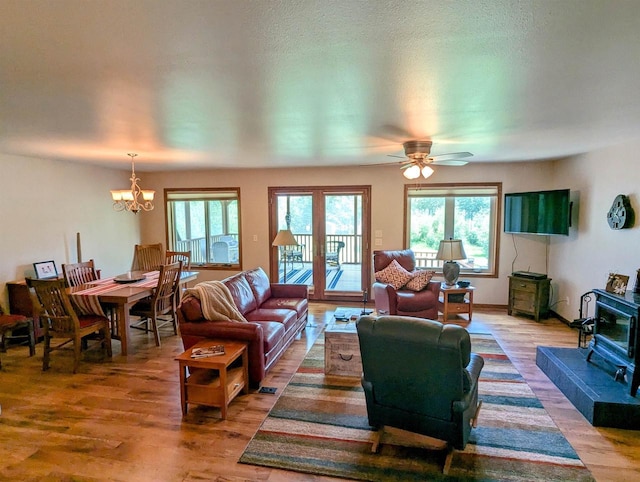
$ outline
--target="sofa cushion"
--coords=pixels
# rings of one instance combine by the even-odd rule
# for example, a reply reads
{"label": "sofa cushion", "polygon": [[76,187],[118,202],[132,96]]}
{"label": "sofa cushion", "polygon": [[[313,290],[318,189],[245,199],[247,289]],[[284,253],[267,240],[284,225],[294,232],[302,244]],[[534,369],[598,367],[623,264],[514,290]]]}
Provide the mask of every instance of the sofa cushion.
{"label": "sofa cushion", "polygon": [[270,298],[263,303],[260,308],[269,309],[287,309],[292,310],[296,312],[298,317],[303,316],[308,310],[308,298]]}
{"label": "sofa cushion", "polygon": [[253,291],[257,306],[261,306],[264,302],[272,296],[270,281],[267,275],[262,268],[259,267],[245,272],[245,276]]}
{"label": "sofa cushion", "polygon": [[387,267],[382,270],[375,273],[376,280],[391,285],[397,290],[404,286],[412,278],[412,274],[400,265],[397,260],[394,259]]}
{"label": "sofa cushion", "polygon": [[229,290],[239,311],[244,315],[257,308],[257,306],[253,291],[243,273],[240,273],[231,277],[222,280]]}
{"label": "sofa cushion", "polygon": [[261,321],[274,321],[280,323],[285,327],[285,331],[287,331],[293,326],[294,326],[297,319],[297,314],[294,310],[286,309],[269,309],[259,308],[251,312],[246,315],[247,319],[254,322]]}
{"label": "sofa cushion", "polygon": [[205,321],[202,311],[200,300],[193,296],[185,296],[181,302],[180,308],[184,317],[187,322],[196,322]]}
{"label": "sofa cushion", "polygon": [[405,250],[380,250],[374,251],[373,261],[374,259],[374,271],[380,271],[389,265],[394,259],[398,261],[400,265],[408,271],[413,272],[416,267],[415,254],[410,248]]}
{"label": "sofa cushion", "polygon": [[422,270],[417,270],[412,273],[412,277],[409,281],[405,286],[405,288],[414,291],[420,291],[424,289],[428,284],[436,272],[432,271]]}

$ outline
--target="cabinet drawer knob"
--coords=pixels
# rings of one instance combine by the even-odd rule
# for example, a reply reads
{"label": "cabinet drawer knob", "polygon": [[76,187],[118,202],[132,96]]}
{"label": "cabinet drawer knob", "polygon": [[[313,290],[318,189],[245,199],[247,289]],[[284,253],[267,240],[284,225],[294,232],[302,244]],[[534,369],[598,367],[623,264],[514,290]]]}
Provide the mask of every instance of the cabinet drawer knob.
{"label": "cabinet drawer knob", "polygon": [[340,358],[344,361],[351,361],[353,357],[353,354],[349,355],[347,355],[339,354]]}

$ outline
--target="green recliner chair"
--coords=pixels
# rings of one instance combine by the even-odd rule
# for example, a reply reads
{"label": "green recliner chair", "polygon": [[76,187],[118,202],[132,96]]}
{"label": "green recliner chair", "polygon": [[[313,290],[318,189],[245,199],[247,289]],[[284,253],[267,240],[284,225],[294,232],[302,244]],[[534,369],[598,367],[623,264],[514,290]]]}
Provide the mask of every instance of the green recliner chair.
{"label": "green recliner chair", "polygon": [[[362,384],[365,393],[369,424],[379,429],[388,426],[446,441],[449,447],[463,449],[466,445],[480,407],[478,400],[478,379],[485,361],[480,355],[471,353],[471,338],[465,329],[457,325],[445,325],[436,321],[419,318],[400,316],[364,316],[359,319],[357,326],[363,367]],[[377,451],[377,441],[373,447]]]}

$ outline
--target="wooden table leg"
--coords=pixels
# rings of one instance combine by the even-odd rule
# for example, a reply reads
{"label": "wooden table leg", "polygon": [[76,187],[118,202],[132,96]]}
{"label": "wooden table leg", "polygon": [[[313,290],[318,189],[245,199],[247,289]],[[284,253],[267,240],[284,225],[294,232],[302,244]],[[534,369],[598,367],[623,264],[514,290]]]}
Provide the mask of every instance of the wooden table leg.
{"label": "wooden table leg", "polygon": [[221,419],[226,421],[227,415],[227,409],[229,401],[229,392],[227,380],[227,367],[221,367],[219,371],[220,384],[223,391],[223,400],[220,408],[221,410]]}
{"label": "wooden table leg", "polygon": [[188,409],[186,399],[186,369],[187,369],[186,365],[181,362],[179,363],[180,371],[180,386],[181,402],[182,412],[183,416],[187,414]]}
{"label": "wooden table leg", "polygon": [[118,304],[117,309],[117,317],[118,329],[121,345],[121,354],[125,356],[128,354],[128,344],[129,314],[129,310],[132,304]]}

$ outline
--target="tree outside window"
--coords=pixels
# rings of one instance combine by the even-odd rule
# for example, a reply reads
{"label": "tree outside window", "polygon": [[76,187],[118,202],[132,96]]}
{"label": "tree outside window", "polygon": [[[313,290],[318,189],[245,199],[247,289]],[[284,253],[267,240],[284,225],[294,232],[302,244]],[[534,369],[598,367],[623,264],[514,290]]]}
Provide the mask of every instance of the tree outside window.
{"label": "tree outside window", "polygon": [[485,185],[472,184],[464,185],[452,185],[406,186],[407,208],[407,244],[416,254],[416,258],[419,266],[434,268],[440,267],[442,263],[434,259],[442,239],[461,239],[468,259],[459,261],[462,271],[489,274],[497,274],[497,229],[501,183]]}

